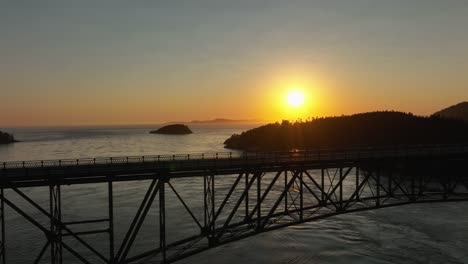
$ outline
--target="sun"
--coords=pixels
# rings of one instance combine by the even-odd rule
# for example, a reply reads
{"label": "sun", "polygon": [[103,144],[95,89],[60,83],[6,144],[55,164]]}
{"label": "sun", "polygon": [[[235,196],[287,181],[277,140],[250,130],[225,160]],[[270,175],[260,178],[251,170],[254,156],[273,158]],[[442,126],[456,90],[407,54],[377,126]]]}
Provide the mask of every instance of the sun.
{"label": "sun", "polygon": [[297,108],[301,107],[304,103],[305,97],[303,93],[299,91],[292,91],[287,94],[286,100],[289,106],[292,107]]}

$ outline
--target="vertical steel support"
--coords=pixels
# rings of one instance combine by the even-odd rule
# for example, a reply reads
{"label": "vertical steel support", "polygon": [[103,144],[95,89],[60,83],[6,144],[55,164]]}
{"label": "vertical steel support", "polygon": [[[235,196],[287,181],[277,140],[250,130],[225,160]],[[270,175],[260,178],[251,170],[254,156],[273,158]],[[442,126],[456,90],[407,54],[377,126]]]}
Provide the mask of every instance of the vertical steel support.
{"label": "vertical steel support", "polygon": [[360,184],[360,170],[358,166],[356,166],[356,180],[355,184],[356,196],[356,200],[360,200],[359,188]]}
{"label": "vertical steel support", "polygon": [[49,185],[49,195],[50,217],[50,233],[49,237],[51,253],[51,264],[62,264],[62,241],[61,218],[61,198],[60,185],[56,184],[57,185]]}
{"label": "vertical steel support", "polygon": [[325,186],[325,177],[324,172],[325,174],[323,167],[321,170],[321,190],[322,188],[321,195],[321,202],[324,207],[326,205],[326,201]]}
{"label": "vertical steel support", "polygon": [[204,232],[207,232],[208,222],[208,212],[207,208],[208,204],[207,199],[208,192],[207,187],[207,175],[203,176],[203,186],[204,190],[203,194],[204,206]]}
{"label": "vertical steel support", "polygon": [[303,212],[304,208],[303,199],[303,173],[301,170],[300,175],[300,186],[299,190],[300,194],[300,220],[302,223],[303,219]]}
{"label": "vertical steel support", "polygon": [[376,178],[377,184],[376,182],[377,187],[376,194],[377,194],[376,201],[376,207],[379,207],[380,205],[380,168],[377,168],[376,174]]}
{"label": "vertical steel support", "polygon": [[215,196],[214,191],[215,193],[215,188],[214,175],[204,176],[204,219],[205,227],[204,225],[205,233],[207,236],[209,244],[212,245],[215,241],[216,234],[215,233],[216,228],[215,221]]}
{"label": "vertical steel support", "polygon": [[[245,218],[246,220],[249,214],[249,194],[247,190],[245,197]],[[248,188],[249,177],[249,173],[245,173],[245,190],[249,189]]]}
{"label": "vertical steel support", "polygon": [[257,225],[256,227],[257,231],[260,231],[261,227],[262,229],[261,218],[261,175],[262,175],[261,173],[257,173],[257,202],[256,200],[257,206]]}
{"label": "vertical steel support", "polygon": [[388,181],[388,193],[389,191],[388,195],[389,197],[393,197],[392,181],[392,174],[393,174],[391,170],[390,172],[389,170],[387,179]]}
{"label": "vertical steel support", "polygon": [[343,209],[343,178],[343,169],[344,168],[340,167],[339,172],[340,176],[339,189],[339,208],[341,212]]}
{"label": "vertical steel support", "polygon": [[[288,183],[288,177],[287,170],[285,170],[284,173],[284,187],[286,190]],[[288,196],[286,195],[285,198],[284,211],[287,215],[288,209]],[[287,190],[285,191],[290,191],[288,190]]]}
{"label": "vertical steel support", "polygon": [[165,223],[166,219],[165,214],[165,179],[163,179],[160,184],[159,187],[159,218],[160,248],[162,255],[162,263],[166,263],[166,227]]}
{"label": "vertical steel support", "polygon": [[215,221],[215,199],[215,176],[213,175],[211,175],[211,217],[211,223],[212,221],[211,229],[212,237],[215,237],[216,224]]}
{"label": "vertical steel support", "polygon": [[0,250],[0,260],[2,264],[5,264],[6,262],[5,242],[5,223],[4,198],[4,190],[2,187],[0,190],[1,201],[0,202],[0,219],[1,223],[0,229],[1,233]]}
{"label": "vertical steel support", "polygon": [[113,264],[115,261],[115,253],[114,234],[114,220],[113,205],[114,207],[113,200],[113,180],[111,175],[108,180],[108,208],[109,228],[109,255],[110,263]]}

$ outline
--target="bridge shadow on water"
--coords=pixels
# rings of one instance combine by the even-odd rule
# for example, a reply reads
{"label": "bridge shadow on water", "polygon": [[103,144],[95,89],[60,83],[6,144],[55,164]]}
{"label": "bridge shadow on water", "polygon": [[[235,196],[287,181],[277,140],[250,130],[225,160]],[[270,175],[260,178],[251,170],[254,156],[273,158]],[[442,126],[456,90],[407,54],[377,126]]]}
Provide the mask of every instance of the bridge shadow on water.
{"label": "bridge shadow on water", "polygon": [[49,263],[133,263],[155,262],[170,263],[218,246],[261,233],[341,214],[416,203],[468,201],[468,176],[465,171],[468,158],[468,148],[464,146],[430,146],[393,149],[307,151],[290,153],[253,153],[234,156],[230,153],[195,156],[185,155],[76,160],[72,161],[47,161],[4,163],[1,176],[2,261],[17,258],[17,251],[10,257],[7,233],[23,230],[22,225],[30,225],[40,232],[38,236],[28,232],[18,232],[23,236],[20,241],[33,240],[34,249],[26,255],[31,263],[47,259]]}

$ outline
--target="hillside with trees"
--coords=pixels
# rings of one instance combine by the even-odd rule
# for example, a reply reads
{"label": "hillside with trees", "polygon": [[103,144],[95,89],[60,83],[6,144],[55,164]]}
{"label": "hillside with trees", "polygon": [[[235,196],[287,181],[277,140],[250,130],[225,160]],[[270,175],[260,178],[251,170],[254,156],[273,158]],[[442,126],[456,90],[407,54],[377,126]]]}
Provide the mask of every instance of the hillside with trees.
{"label": "hillside with trees", "polygon": [[260,151],[329,148],[346,148],[372,146],[390,146],[424,144],[439,144],[468,142],[468,123],[462,121],[442,118],[435,116],[427,117],[417,116],[407,113],[388,111],[376,112],[364,113],[346,116],[317,118],[309,121],[301,122],[293,122],[285,121],[266,125],[246,131],[240,134],[234,134],[224,142],[226,148],[234,149]]}
{"label": "hillside with trees", "polygon": [[18,142],[18,141],[14,139],[13,135],[11,135],[7,133],[0,131],[0,144],[7,144],[11,143]]}
{"label": "hillside with trees", "polygon": [[466,122],[468,122],[468,102],[464,102],[457,104],[444,109],[433,114],[433,116],[437,116],[438,117],[451,119],[462,120]]}

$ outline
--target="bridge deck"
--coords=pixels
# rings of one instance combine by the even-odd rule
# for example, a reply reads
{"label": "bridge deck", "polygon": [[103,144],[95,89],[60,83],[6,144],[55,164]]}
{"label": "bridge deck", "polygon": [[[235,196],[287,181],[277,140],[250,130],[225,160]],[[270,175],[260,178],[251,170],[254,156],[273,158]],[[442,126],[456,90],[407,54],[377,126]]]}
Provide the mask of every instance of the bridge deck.
{"label": "bridge deck", "polygon": [[102,182],[108,181],[111,176],[113,181],[128,181],[149,179],[161,176],[172,177],[189,177],[206,175],[207,171],[216,171],[216,175],[235,174],[247,169],[253,170],[257,169],[263,171],[275,171],[279,168],[286,167],[305,166],[310,169],[343,166],[357,162],[374,162],[380,160],[426,160],[455,159],[468,156],[468,145],[446,145],[442,146],[422,146],[402,148],[361,149],[339,150],[327,150],[284,152],[260,152],[234,153],[230,152],[216,153],[164,155],[99,158],[57,160],[0,162],[0,186],[8,188],[10,182],[19,187],[48,186],[52,183],[69,184],[78,184]]}
{"label": "bridge deck", "polygon": [[[52,263],[63,263],[63,252],[69,255],[65,262],[69,263],[70,255],[80,263],[107,263],[143,263],[147,261],[165,263],[173,262],[211,248],[266,231],[340,214],[413,203],[463,201],[468,201],[468,178],[465,168],[468,163],[468,145],[450,145],[396,148],[333,150],[257,153],[227,153],[101,158],[70,160],[0,162],[0,263],[5,263],[5,210],[6,206],[43,232],[46,244],[38,254],[35,264],[49,256]],[[63,220],[61,190],[66,184],[99,183],[107,191],[107,201],[100,200],[101,205],[107,208],[108,217],[101,219],[91,218]],[[141,180],[150,180],[143,184],[147,190],[130,224],[119,225],[127,230],[123,239],[116,239],[114,235],[115,228],[113,182]],[[159,244],[146,251],[133,255],[134,243],[151,209],[156,210],[159,217],[158,239]],[[49,208],[42,206],[47,202],[22,191],[19,187],[30,187],[46,185],[49,193]],[[108,234],[108,250],[88,244],[85,235]],[[170,231],[178,234],[178,239],[166,235],[166,222],[193,226],[188,230],[176,228]],[[193,180],[185,177],[199,177],[194,181],[200,191],[195,194],[190,193],[184,182]],[[31,206],[40,213],[41,223],[31,211]],[[79,232],[72,228],[76,225],[82,226]],[[43,254],[49,247],[51,251],[50,256]],[[94,229],[98,223],[103,229]],[[188,203],[183,197],[193,200]],[[20,201],[12,200],[13,195]],[[50,226],[42,224],[49,222]]]}

